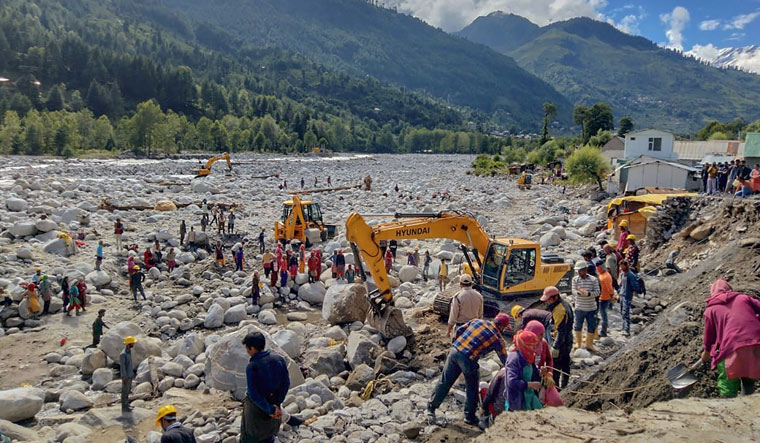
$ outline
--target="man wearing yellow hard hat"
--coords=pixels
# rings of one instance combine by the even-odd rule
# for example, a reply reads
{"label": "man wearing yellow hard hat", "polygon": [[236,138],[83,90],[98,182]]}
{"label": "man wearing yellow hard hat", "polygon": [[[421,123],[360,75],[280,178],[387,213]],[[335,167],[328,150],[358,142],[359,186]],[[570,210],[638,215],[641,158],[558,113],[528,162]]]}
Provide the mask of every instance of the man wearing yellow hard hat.
{"label": "man wearing yellow hard hat", "polygon": [[620,233],[617,244],[617,249],[622,252],[624,252],[628,245],[628,236],[630,235],[630,231],[628,225],[628,220],[622,220],[619,224]]}
{"label": "man wearing yellow hard hat", "polygon": [[131,407],[129,405],[129,395],[131,391],[132,382],[135,375],[135,369],[133,363],[131,351],[137,341],[135,337],[131,336],[127,336],[124,340],[125,347],[120,356],[120,376],[122,380],[121,400],[122,412],[127,412],[131,411]]}
{"label": "man wearing yellow hard hat", "polygon": [[161,439],[161,443],[197,443],[193,433],[190,429],[183,427],[177,420],[177,413],[176,408],[172,405],[165,405],[160,408],[158,412],[155,424],[161,427],[164,432]]}

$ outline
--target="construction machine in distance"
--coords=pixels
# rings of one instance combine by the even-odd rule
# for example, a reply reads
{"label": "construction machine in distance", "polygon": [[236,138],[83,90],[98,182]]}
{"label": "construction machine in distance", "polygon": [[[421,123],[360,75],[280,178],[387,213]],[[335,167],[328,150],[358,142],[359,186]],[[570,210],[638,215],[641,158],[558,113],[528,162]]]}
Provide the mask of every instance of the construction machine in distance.
{"label": "construction machine in distance", "polygon": [[[367,322],[388,338],[411,334],[411,330],[404,322],[401,311],[392,305],[393,296],[380,245],[381,241],[416,239],[448,238],[460,242],[466,266],[473,276],[474,287],[484,295],[484,314],[488,317],[495,316],[503,303],[512,301],[516,298],[541,295],[545,287],[555,286],[562,292],[569,292],[573,271],[571,266],[555,255],[542,257],[539,243],[517,238],[490,238],[474,217],[458,211],[431,213],[393,214],[399,220],[370,226],[359,213],[352,213],[346,221],[346,238],[350,243],[354,253],[354,260],[363,281],[368,282],[366,273],[370,274],[376,288],[366,287],[371,306]],[[437,296],[434,305],[434,311],[441,315],[448,315],[451,299],[455,292],[445,292]]]}
{"label": "construction machine in distance", "polygon": [[276,241],[286,243],[296,239],[302,242],[309,248],[316,239],[310,238],[306,230],[313,229],[319,229],[319,241],[325,241],[329,238],[333,238],[335,234],[335,225],[325,224],[319,204],[315,202],[307,200],[303,200],[297,195],[293,195],[292,199],[284,202],[281,222],[276,220],[274,228],[274,236]]}
{"label": "construction machine in distance", "polygon": [[208,176],[211,172],[211,168],[214,163],[220,160],[225,160],[229,171],[232,172],[232,165],[230,159],[229,153],[225,152],[223,154],[209,158],[206,163],[205,167],[196,170],[196,177],[203,177]]}

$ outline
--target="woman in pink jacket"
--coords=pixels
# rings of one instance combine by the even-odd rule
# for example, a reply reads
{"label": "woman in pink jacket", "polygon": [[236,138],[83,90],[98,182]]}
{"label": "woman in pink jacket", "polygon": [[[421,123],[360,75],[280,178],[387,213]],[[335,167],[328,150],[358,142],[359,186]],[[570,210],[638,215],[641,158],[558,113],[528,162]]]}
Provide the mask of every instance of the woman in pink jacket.
{"label": "woman in pink jacket", "polygon": [[713,283],[705,312],[704,349],[701,357],[704,362],[711,361],[711,369],[718,369],[718,389],[723,397],[735,397],[740,389],[745,396],[754,392],[755,381],[760,379],[760,301],[741,293],[735,292],[725,280],[719,279]]}

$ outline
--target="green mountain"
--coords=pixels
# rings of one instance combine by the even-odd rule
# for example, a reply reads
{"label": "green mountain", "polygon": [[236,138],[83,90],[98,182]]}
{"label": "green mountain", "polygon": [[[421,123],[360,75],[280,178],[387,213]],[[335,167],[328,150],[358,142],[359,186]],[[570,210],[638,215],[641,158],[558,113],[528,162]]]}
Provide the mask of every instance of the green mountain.
{"label": "green mountain", "polygon": [[[441,139],[469,127],[468,120],[486,121],[486,115],[451,105],[424,94],[383,83],[372,77],[350,75],[335,68],[328,68],[285,48],[254,46],[209,23],[189,20],[154,1],[110,0],[6,0],[0,4],[0,77],[11,80],[0,82],[0,153],[61,153],[64,144],[73,149],[109,146],[135,148],[152,139],[150,148],[167,150],[194,148],[218,150],[306,150],[323,140],[332,150],[392,151],[405,148],[403,136],[414,128],[439,131],[429,144],[416,142],[414,149],[436,149]],[[135,127],[143,123],[131,120],[139,103],[154,99],[165,116],[153,115],[153,107],[143,107],[145,114],[162,123],[155,134],[136,134]],[[465,152],[492,148],[493,140],[483,141],[482,134],[467,134],[468,143],[446,143],[448,152]],[[96,118],[106,140],[96,137],[92,129]]]}
{"label": "green mountain", "polygon": [[[511,59],[488,48],[448,34],[432,27],[415,18],[372,5],[363,0],[161,0],[161,4],[186,17],[188,21],[208,24],[223,29],[242,41],[260,46],[286,48],[329,67],[356,75],[366,75],[411,90],[420,91],[453,104],[481,110],[501,122],[513,124],[526,128],[537,128],[541,119],[541,109],[544,101],[558,104],[560,120],[569,122],[571,105],[564,97],[543,81],[522,69]],[[210,44],[216,44],[212,35],[205,39]]]}
{"label": "green mountain", "polygon": [[[601,101],[610,103],[616,116],[632,115],[637,127],[656,127],[684,133],[693,132],[702,127],[710,120],[728,121],[738,117],[750,121],[760,118],[760,77],[739,71],[714,68],[676,52],[661,48],[649,40],[620,32],[611,25],[587,18],[577,18],[540,27],[529,27],[522,18],[501,13],[494,13],[484,17],[480,17],[456,35],[491,47],[512,57],[524,68],[546,81],[576,104],[591,104]],[[523,42],[525,34],[531,36]]]}

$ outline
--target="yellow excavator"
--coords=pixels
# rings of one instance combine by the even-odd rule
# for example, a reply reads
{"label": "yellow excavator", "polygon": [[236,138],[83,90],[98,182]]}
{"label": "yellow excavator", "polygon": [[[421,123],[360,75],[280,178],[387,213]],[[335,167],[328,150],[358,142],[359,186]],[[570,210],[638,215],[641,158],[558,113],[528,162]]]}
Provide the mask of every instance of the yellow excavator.
{"label": "yellow excavator", "polygon": [[[411,334],[410,328],[404,323],[401,311],[392,306],[393,297],[380,246],[381,241],[416,239],[448,238],[460,242],[466,266],[474,277],[475,287],[483,294],[486,306],[484,312],[494,314],[499,311],[499,303],[519,297],[540,295],[546,286],[557,286],[561,292],[569,292],[573,274],[572,267],[555,255],[541,257],[540,244],[528,240],[513,238],[491,238],[473,216],[456,211],[434,213],[396,213],[393,217],[400,220],[370,226],[359,213],[351,213],[346,222],[346,238],[350,243],[353,250],[356,264],[363,281],[368,282],[366,273],[370,274],[376,289],[367,288],[371,306],[367,322],[388,338]],[[434,302],[434,311],[442,315],[447,315],[451,297],[440,294]],[[477,260],[472,263],[471,255]]]}
{"label": "yellow excavator", "polygon": [[283,202],[283,209],[281,221],[275,221],[274,234],[276,241],[287,243],[292,240],[296,239],[304,243],[307,247],[311,245],[311,241],[306,234],[307,229],[319,229],[321,242],[335,236],[335,225],[329,225],[324,223],[321,210],[319,204],[315,202],[307,200],[302,200],[298,195],[294,195],[291,200]]}
{"label": "yellow excavator", "polygon": [[214,163],[220,160],[225,160],[229,171],[232,171],[232,165],[230,159],[229,153],[225,152],[223,154],[209,158],[205,166],[205,167],[197,169],[196,173],[196,177],[203,177],[208,176],[211,172],[211,168]]}

